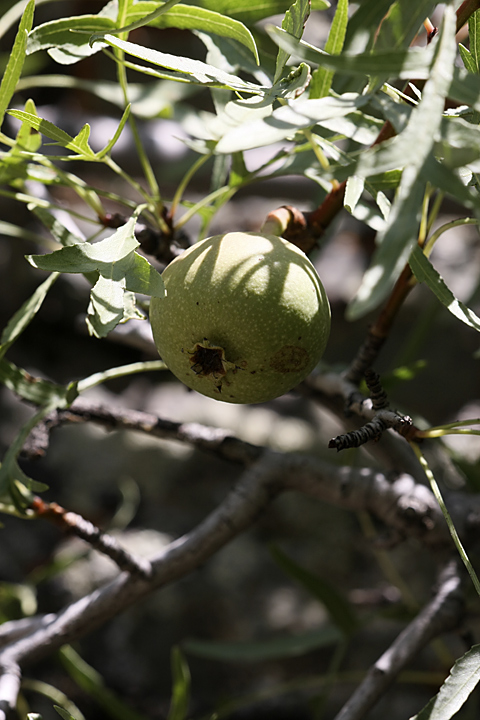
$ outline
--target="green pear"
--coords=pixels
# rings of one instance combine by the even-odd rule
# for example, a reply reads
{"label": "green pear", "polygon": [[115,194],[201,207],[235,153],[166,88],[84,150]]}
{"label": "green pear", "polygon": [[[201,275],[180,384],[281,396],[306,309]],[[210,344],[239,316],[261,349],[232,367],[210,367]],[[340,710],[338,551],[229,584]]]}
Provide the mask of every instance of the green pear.
{"label": "green pear", "polygon": [[314,368],[324,352],[330,329],[330,307],[325,291],[313,265],[300,249],[280,237],[250,232],[233,232],[199,241],[169,264],[163,273],[166,290],[165,298],[151,298],[150,317],[154,339],[160,355],[174,375],[190,388],[209,397],[226,402],[247,404],[264,402],[282,395],[298,385]]}

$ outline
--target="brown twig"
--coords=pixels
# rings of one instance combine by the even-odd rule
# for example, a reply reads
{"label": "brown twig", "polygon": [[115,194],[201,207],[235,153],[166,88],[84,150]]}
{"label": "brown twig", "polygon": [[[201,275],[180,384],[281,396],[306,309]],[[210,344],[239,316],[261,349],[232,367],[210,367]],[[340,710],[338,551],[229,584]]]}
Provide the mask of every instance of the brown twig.
{"label": "brown twig", "polygon": [[407,263],[396,283],[388,299],[375,321],[368,330],[366,337],[345,374],[347,380],[357,385],[376,360],[389,334],[394,321],[407,296],[413,287],[412,280],[413,275],[410,267]]}
{"label": "brown twig", "polygon": [[120,545],[114,537],[106,533],[78,514],[66,510],[56,503],[46,503],[39,497],[35,497],[32,502],[31,508],[37,516],[49,520],[65,531],[69,531],[86,542],[92,547],[110,558],[123,571],[135,574],[146,580],[150,579],[152,575],[151,563],[145,558],[135,556]]}
{"label": "brown twig", "polygon": [[457,34],[461,28],[467,23],[469,19],[480,7],[480,0],[465,0],[456,11],[457,21],[456,30]]}

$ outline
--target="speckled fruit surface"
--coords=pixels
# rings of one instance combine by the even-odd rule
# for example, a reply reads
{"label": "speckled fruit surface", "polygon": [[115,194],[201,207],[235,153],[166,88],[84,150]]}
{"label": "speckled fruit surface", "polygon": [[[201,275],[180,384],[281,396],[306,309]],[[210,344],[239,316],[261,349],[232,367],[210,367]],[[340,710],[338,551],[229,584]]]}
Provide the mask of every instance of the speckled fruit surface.
{"label": "speckled fruit surface", "polygon": [[255,233],[233,232],[206,239],[194,245],[168,265],[163,274],[166,290],[165,298],[152,298],[150,316],[154,339],[160,355],[174,375],[189,387],[205,395],[222,401],[236,403],[258,403],[273,399],[292,389],[312,371],[324,352],[330,329],[330,308],[325,292],[314,267],[301,250],[279,237]]}

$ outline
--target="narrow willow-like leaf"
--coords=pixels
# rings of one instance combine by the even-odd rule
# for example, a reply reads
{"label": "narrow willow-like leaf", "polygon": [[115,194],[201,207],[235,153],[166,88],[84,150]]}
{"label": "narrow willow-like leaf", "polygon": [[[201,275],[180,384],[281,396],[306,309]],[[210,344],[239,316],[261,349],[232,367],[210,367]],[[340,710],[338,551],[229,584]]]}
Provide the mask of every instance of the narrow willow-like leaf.
{"label": "narrow willow-like leaf", "polygon": [[331,619],[340,630],[348,636],[352,634],[358,627],[358,622],[352,607],[346,598],[342,595],[327,581],[302,567],[277,547],[272,547],[271,551],[272,557],[282,570],[302,586],[309,594],[317,599],[326,609]]}
{"label": "narrow willow-like leaf", "polygon": [[[324,50],[331,55],[339,55],[343,48],[348,22],[348,0],[338,0],[337,8],[332,23]],[[312,79],[310,85],[309,97],[313,99],[328,96],[334,75],[334,71],[328,70],[324,67],[319,67],[312,75]]]}
{"label": "narrow willow-like leaf", "polygon": [[63,708],[61,706],[55,705],[53,706],[55,710],[63,720],[78,720],[73,716]]}
{"label": "narrow willow-like leaf", "polygon": [[35,3],[35,0],[30,0],[26,7],[21,19],[19,27],[10,56],[7,63],[0,86],[0,126],[2,125],[6,109],[7,109],[15,90],[23,68],[26,53],[28,33],[32,27]]}
{"label": "narrow willow-like leaf", "polygon": [[179,647],[175,646],[172,650],[171,655],[172,686],[171,701],[167,720],[186,720],[189,708],[191,679],[188,665]]}
{"label": "narrow willow-like leaf", "polygon": [[[132,24],[122,30],[131,29],[147,24],[160,28],[174,28],[210,33],[237,41],[249,49],[255,58],[255,62],[259,64],[258,50],[252,33],[242,22],[219,12],[200,7],[174,3],[159,3],[152,0],[142,0],[129,7],[127,18]],[[116,34],[121,31],[116,30]]]}
{"label": "narrow willow-like leaf", "polygon": [[432,48],[411,48],[404,50],[373,53],[330,55],[301,40],[298,40],[281,29],[272,25],[267,25],[266,30],[274,42],[293,56],[311,64],[323,66],[338,72],[350,75],[374,75],[385,74],[392,78],[410,79],[414,77],[418,79],[428,79],[433,55]]}
{"label": "narrow willow-like leaf", "polygon": [[404,47],[408,47],[421,28],[424,20],[431,14],[437,3],[436,0],[396,0],[389,9],[379,28],[375,42],[375,49],[398,49]]}
{"label": "narrow willow-like leaf", "polygon": [[344,47],[348,52],[355,53],[361,53],[372,47],[379,26],[382,20],[392,3],[391,0],[366,0],[360,4],[349,20],[347,30]]}
{"label": "narrow willow-like leaf", "polygon": [[70,676],[75,682],[86,694],[94,699],[103,709],[106,716],[123,720],[149,720],[141,713],[136,711],[129,707],[118,697],[116,693],[109,689],[106,685],[102,675],[91,666],[69,645],[64,645],[59,652],[60,661]]}
{"label": "narrow willow-like leaf", "polygon": [[[147,62],[181,73],[192,82],[210,86],[216,85],[227,88],[247,92],[262,93],[263,89],[259,86],[245,81],[238,77],[220,70],[200,61],[164,53],[116,38],[108,33],[103,39],[108,44]],[[170,79],[177,79],[172,75]]]}
{"label": "narrow willow-like leaf", "polygon": [[[88,39],[92,33],[107,32],[114,29],[115,25],[113,16],[89,15],[75,16],[49,21],[40,25],[33,29],[28,38],[27,54],[32,54],[41,50],[49,51],[56,61],[62,64],[70,64],[92,55],[102,48],[101,42],[92,48],[89,44]],[[51,53],[52,49],[56,52]]]}
{"label": "narrow willow-like leaf", "polygon": [[83,158],[93,160],[97,157],[88,145],[88,141],[90,130],[89,124],[84,125],[80,132],[74,138],[60,128],[49,121],[45,120],[34,114],[19,110],[8,110],[9,114],[34,128],[36,130],[65,148],[73,151]]}
{"label": "narrow willow-like leaf", "polygon": [[30,297],[12,317],[4,329],[0,338],[0,359],[8,349],[18,338],[30,323],[37,313],[41,306],[49,290],[57,278],[59,274],[52,274],[34,291]]}
{"label": "narrow willow-like leaf", "polygon": [[471,73],[476,73],[478,72],[476,64],[471,54],[467,48],[460,43],[459,44],[459,52],[462,60],[464,64],[466,70]]}
{"label": "narrow willow-like leaf", "polygon": [[[455,35],[455,13],[447,6],[444,17],[444,23],[430,77],[425,85],[420,104],[413,110],[405,130],[385,149],[387,153],[393,148],[404,151],[405,158],[399,165],[405,165],[396,199],[389,215],[387,229],[377,237],[378,247],[355,298],[348,307],[348,317],[353,320],[375,308],[388,295],[406,263],[416,242],[424,192],[423,169],[430,159],[441,124],[445,100],[451,83],[456,52]],[[359,175],[365,175],[363,156],[356,170]],[[377,151],[363,153],[368,164]]]}
{"label": "narrow willow-like leaf", "polygon": [[277,109],[268,117],[256,119],[231,130],[221,139],[216,148],[217,153],[230,153],[271,144],[292,136],[299,130],[311,127],[317,122],[346,115],[356,110],[367,102],[367,98],[351,93],[336,98],[329,97],[299,102],[293,102],[288,106],[284,106]]}
{"label": "narrow willow-like leaf", "polygon": [[480,681],[480,645],[474,645],[465,655],[455,662],[449,676],[441,687],[437,695],[428,702],[420,712],[409,720],[450,720],[460,710]]}
{"label": "narrow willow-like leaf", "polygon": [[[210,9],[227,16],[238,19],[250,26],[262,19],[275,15],[283,15],[288,9],[291,4],[291,0],[262,0],[262,3],[257,0],[183,0],[187,5],[197,5],[203,8]],[[312,0],[311,5],[311,10],[326,10],[331,4],[326,0]]]}
{"label": "narrow willow-like leaf", "polygon": [[343,634],[334,625],[327,625],[322,628],[291,636],[285,635],[261,642],[210,642],[193,640],[187,640],[181,644],[186,653],[223,662],[263,662],[268,660],[301,656],[316,649],[338,643],[343,638]]}
{"label": "narrow willow-like leaf", "polygon": [[141,361],[117,367],[110,368],[104,371],[95,373],[77,382],[76,385],[78,393],[80,394],[109,380],[116,379],[143,372],[160,371],[167,370],[167,367],[163,361],[159,360],[153,361]]}
{"label": "narrow willow-like leaf", "polygon": [[424,254],[419,247],[415,247],[409,261],[412,270],[418,282],[424,282],[436,296],[445,307],[456,317],[467,325],[480,332],[480,318],[469,308],[456,298],[429,260]]}
{"label": "narrow willow-like leaf", "polygon": [[[282,29],[294,37],[298,39],[302,37],[307,19],[310,13],[310,4],[309,0],[295,0],[285,14],[282,24]],[[279,48],[276,61],[276,67],[274,79],[274,83],[278,81],[282,75],[286,64],[290,56],[290,54],[281,48]]]}
{"label": "narrow willow-like leaf", "polygon": [[118,140],[124,128],[130,114],[131,104],[128,104],[123,113],[122,117],[118,126],[111,140],[107,144],[104,149],[100,151],[97,155],[98,158],[101,158],[110,153],[113,148]]}
{"label": "narrow willow-like leaf", "polygon": [[475,72],[480,74],[480,11],[477,10],[469,17],[468,24],[470,47],[470,52],[474,65],[476,69]]}
{"label": "narrow willow-like leaf", "polygon": [[350,213],[354,213],[356,206],[362,195],[365,183],[364,179],[353,175],[348,178],[346,186],[344,201],[344,206]]}
{"label": "narrow willow-like leaf", "polygon": [[473,74],[461,68],[454,68],[454,75],[449,92],[448,96],[460,104],[468,105],[480,112],[480,74]]}

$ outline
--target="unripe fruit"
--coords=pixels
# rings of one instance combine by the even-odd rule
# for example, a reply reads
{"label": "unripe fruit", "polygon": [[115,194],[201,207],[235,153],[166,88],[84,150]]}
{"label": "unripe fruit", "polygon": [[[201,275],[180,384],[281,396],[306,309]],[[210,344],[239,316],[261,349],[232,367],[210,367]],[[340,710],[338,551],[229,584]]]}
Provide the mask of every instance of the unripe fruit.
{"label": "unripe fruit", "polygon": [[325,292],[314,267],[301,250],[279,237],[254,233],[235,232],[209,238],[195,244],[167,266],[163,274],[166,290],[165,298],[151,298],[150,318],[154,337],[160,355],[174,375],[189,387],[209,397],[232,403],[258,403],[273,399],[292,389],[311,372],[324,352],[330,329],[330,308]]}

